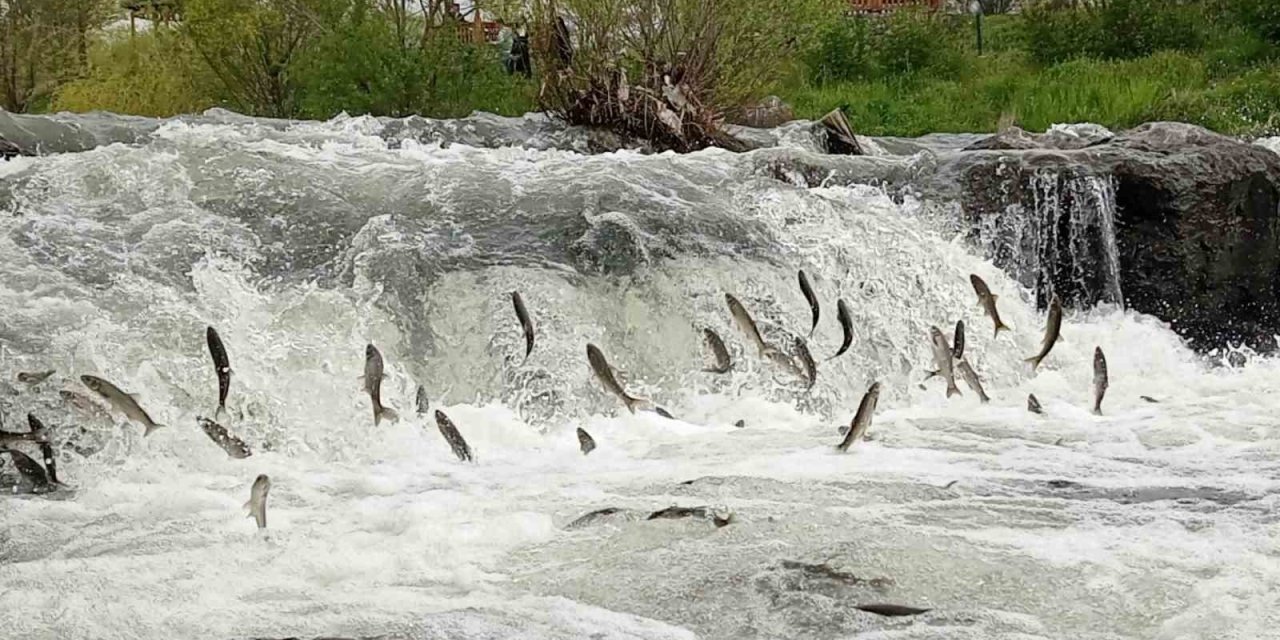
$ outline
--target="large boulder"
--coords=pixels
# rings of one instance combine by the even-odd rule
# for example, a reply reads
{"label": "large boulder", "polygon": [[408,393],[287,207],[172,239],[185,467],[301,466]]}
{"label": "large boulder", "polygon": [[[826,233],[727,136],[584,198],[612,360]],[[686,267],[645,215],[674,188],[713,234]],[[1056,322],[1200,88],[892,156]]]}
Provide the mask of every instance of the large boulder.
{"label": "large boulder", "polygon": [[945,158],[935,180],[955,183],[975,241],[987,247],[994,262],[1014,273],[1037,292],[1041,306],[1055,293],[1067,304],[1080,307],[1121,297],[1127,307],[1162,318],[1199,350],[1242,343],[1261,350],[1275,350],[1280,319],[1280,154],[1190,125],[1162,122],[1146,124],[1109,139],[1097,139],[1078,149],[1031,149],[964,152]]}

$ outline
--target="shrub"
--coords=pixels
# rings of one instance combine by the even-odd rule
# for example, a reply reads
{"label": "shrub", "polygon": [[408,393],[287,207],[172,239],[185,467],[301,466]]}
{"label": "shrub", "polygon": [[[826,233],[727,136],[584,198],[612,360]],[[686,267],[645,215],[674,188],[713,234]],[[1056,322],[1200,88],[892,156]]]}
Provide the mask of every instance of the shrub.
{"label": "shrub", "polygon": [[690,150],[717,144],[735,146],[721,128],[723,114],[737,110],[762,93],[800,52],[806,49],[821,15],[840,3],[829,0],[798,0],[779,4],[773,0],[535,0],[534,5],[534,63],[542,81],[541,105],[571,123],[607,127],[622,135],[645,138],[661,149]]}
{"label": "shrub", "polygon": [[955,74],[960,69],[961,59],[955,33],[943,16],[925,11],[906,10],[894,12],[889,19],[878,47],[879,66],[886,74],[893,75],[923,74],[942,77]]}
{"label": "shrub", "polygon": [[214,105],[218,98],[210,89],[216,85],[213,76],[191,49],[188,42],[170,30],[156,29],[130,37],[109,38],[99,43],[90,52],[91,70],[88,76],[60,87],[53,102],[53,109],[81,112],[94,110],[161,117],[200,112]]}
{"label": "shrub", "polygon": [[870,21],[862,17],[842,17],[827,24],[821,30],[815,46],[805,53],[804,58],[810,80],[818,84],[874,77],[877,72],[876,55],[879,44],[870,26]]}
{"label": "shrub", "polygon": [[1242,26],[1274,44],[1280,44],[1280,3],[1275,0],[1233,0],[1228,4],[1228,8],[1232,9]]}
{"label": "shrub", "polygon": [[1021,23],[1025,47],[1031,59],[1042,65],[1048,66],[1076,58],[1089,56],[1101,49],[1102,37],[1100,23],[1096,12],[1088,8],[1060,7],[1047,2],[1034,2],[1023,9]]}

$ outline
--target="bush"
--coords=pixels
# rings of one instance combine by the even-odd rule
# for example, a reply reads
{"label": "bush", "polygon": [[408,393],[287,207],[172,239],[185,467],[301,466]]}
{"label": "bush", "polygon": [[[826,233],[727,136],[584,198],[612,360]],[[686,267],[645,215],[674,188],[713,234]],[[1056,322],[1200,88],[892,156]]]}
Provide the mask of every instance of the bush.
{"label": "bush", "polygon": [[1204,44],[1205,34],[1201,26],[1205,22],[1201,5],[1197,3],[1181,4],[1173,0],[1104,0],[1094,5],[1077,7],[1041,1],[1028,6],[1022,13],[1023,40],[1033,60],[1046,66],[1078,58],[1131,59],[1164,50],[1197,50]]}
{"label": "bush", "polygon": [[516,115],[532,108],[530,83],[505,75],[497,49],[485,44],[475,44],[462,38],[454,28],[425,29],[422,21],[405,13],[383,11],[371,6],[356,4],[361,10],[338,14],[296,64],[301,116],[324,119],[343,112],[399,117],[417,113],[439,117],[463,116],[478,108]]}
{"label": "bush", "polygon": [[1136,58],[1163,50],[1196,50],[1201,46],[1204,37],[1200,30],[1199,25],[1204,16],[1200,14],[1200,4],[1180,4],[1172,0],[1108,0],[1101,5],[1098,15],[1101,38],[1099,53],[1101,57],[1120,59]]}
{"label": "bush", "polygon": [[804,56],[810,80],[816,84],[891,76],[924,76],[945,77],[954,75],[960,70],[962,59],[957,28],[944,17],[921,11],[899,11],[885,18],[849,17],[835,20],[822,29],[815,45]]}
{"label": "bush", "polygon": [[99,110],[138,115],[165,117],[179,114],[200,112],[216,104],[218,96],[210,90],[217,82],[191,49],[188,43],[176,33],[165,29],[156,29],[133,36],[109,39],[98,43],[90,52],[91,70],[88,76],[60,87],[53,102],[53,109],[79,112]]}
{"label": "bush", "polygon": [[829,23],[821,30],[815,46],[805,53],[804,58],[810,80],[818,84],[868,78],[872,77],[879,71],[876,61],[877,43],[868,20],[861,17],[839,18]]}
{"label": "bush", "polygon": [[1242,26],[1273,44],[1280,44],[1280,3],[1275,0],[1231,0],[1227,7],[1234,10],[1235,15]]}
{"label": "bush", "polygon": [[1100,31],[1100,22],[1095,11],[1088,8],[1059,7],[1046,2],[1034,2],[1025,7],[1021,14],[1024,45],[1031,59],[1042,65],[1047,66],[1077,58],[1091,56],[1101,49],[1102,35]]}
{"label": "bush", "polygon": [[685,151],[718,144],[736,146],[722,128],[723,114],[738,110],[761,95],[809,44],[808,40],[827,12],[841,3],[830,0],[800,0],[783,3],[767,0],[537,0],[534,4],[534,60],[542,83],[541,106],[573,124],[607,127],[620,135],[645,139],[657,147]]}
{"label": "bush", "polygon": [[960,69],[961,61],[955,33],[942,16],[924,11],[904,10],[892,14],[877,48],[880,68],[888,75],[900,75],[921,74],[942,77],[955,74]]}

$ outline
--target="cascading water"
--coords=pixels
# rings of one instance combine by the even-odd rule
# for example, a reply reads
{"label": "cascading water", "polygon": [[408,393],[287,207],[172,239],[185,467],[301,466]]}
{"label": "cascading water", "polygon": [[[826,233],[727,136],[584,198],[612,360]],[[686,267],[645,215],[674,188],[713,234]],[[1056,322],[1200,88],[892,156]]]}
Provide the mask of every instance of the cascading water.
{"label": "cascading water", "polygon": [[[1113,307],[1069,315],[1058,344],[1037,375],[1022,360],[1037,350],[1044,325],[1035,298],[1096,291],[1078,302],[1120,302],[1112,184],[1092,176],[1034,175],[1032,206],[982,219],[978,234],[991,263],[921,214],[919,202],[867,186],[800,186],[779,181],[754,154],[603,154],[427,142],[396,134],[413,123],[342,118],[328,123],[154,122],[137,142],[0,164],[0,372],[14,392],[0,397],[6,430],[31,411],[57,427],[60,476],[73,490],[0,499],[0,628],[13,638],[223,638],[345,636],[424,638],[1262,638],[1273,632],[1279,595],[1274,360],[1256,359],[1237,369],[1207,369],[1161,322]],[[133,392],[164,427],[144,440],[138,425],[84,418],[58,398],[90,372]],[[983,406],[969,390],[949,401],[931,371],[929,327],[950,333],[957,319],[968,325],[966,353],[994,401]],[[252,457],[232,461],[196,427],[196,416],[213,414],[217,387],[204,339],[206,325],[218,328],[234,368],[226,425],[254,448]],[[803,337],[819,363],[814,388],[758,355],[729,317],[725,292],[746,304],[771,344],[789,347]],[[630,389],[674,414],[628,413],[589,374],[586,343],[598,344]],[[382,396],[402,420],[376,427],[360,381],[367,342],[379,346],[388,365]],[[868,441],[838,455],[839,432],[873,380],[884,388]],[[475,464],[457,462],[430,417],[413,411],[418,384],[472,444]],[[967,279],[976,272],[992,286],[1011,332],[994,338]],[[736,367],[727,376],[703,372],[702,328],[724,335]],[[265,535],[239,509],[258,473],[273,478]],[[1094,346],[1105,349],[1112,379],[1101,418],[1089,415]],[[673,504],[732,511],[730,525],[643,517]],[[520,291],[539,328],[528,362],[509,292]],[[803,267],[815,281],[823,316],[813,337],[795,272]],[[852,607],[881,601],[933,609],[920,617],[881,618]],[[853,348],[831,361],[843,337],[835,316],[839,298],[852,309]],[[58,370],[35,388],[13,382],[17,371]],[[582,514],[611,506],[620,511],[593,524],[565,528]],[[591,432],[599,448],[584,458],[575,429]],[[1024,410],[1028,392],[1041,398],[1043,417]]]}
{"label": "cascading water", "polygon": [[1086,308],[1101,302],[1123,306],[1115,225],[1116,202],[1114,180],[1108,177],[1040,170],[1013,181],[1009,187],[1016,195],[1002,210],[978,218],[976,239],[996,265],[1010,273],[1025,287],[1033,291],[1042,307],[1056,294],[1071,307]]}

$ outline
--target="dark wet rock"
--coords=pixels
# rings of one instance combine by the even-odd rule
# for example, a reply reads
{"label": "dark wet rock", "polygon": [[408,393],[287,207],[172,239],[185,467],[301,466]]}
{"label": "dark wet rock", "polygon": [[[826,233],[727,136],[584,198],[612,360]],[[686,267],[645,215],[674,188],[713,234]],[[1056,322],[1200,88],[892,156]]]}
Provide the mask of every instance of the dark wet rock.
{"label": "dark wet rock", "polygon": [[1083,308],[1101,301],[1116,302],[1167,321],[1199,351],[1242,342],[1262,351],[1275,349],[1273,334],[1280,321],[1280,226],[1276,223],[1280,198],[1280,155],[1188,124],[1150,123],[1082,148],[976,151],[943,157],[932,182],[935,198],[960,200],[971,239],[987,248],[990,259],[1035,291],[1041,307],[1056,293],[1068,307]]}

